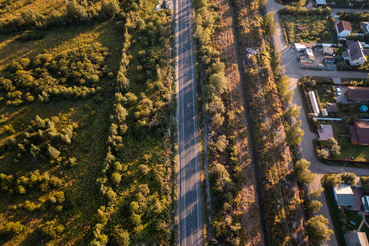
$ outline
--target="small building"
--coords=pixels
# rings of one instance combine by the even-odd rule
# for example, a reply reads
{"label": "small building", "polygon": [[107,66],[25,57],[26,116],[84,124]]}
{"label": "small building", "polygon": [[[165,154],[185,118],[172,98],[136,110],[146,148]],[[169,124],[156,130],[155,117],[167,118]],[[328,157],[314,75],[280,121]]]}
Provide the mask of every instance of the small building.
{"label": "small building", "polygon": [[362,200],[362,202],[364,209],[365,212],[369,213],[369,196],[365,195],[361,198]]}
{"label": "small building", "polygon": [[365,50],[362,45],[359,41],[356,41],[352,42],[346,42],[347,46],[347,50],[342,53],[342,58],[349,61],[350,65],[352,65],[356,66],[364,64],[367,60],[366,56],[367,57],[369,53],[369,50]]}
{"label": "small building", "polygon": [[324,56],[323,58],[323,62],[327,64],[332,64],[336,61],[336,57],[332,56]]}
{"label": "small building", "polygon": [[326,0],[316,0],[316,6],[326,6]]}
{"label": "small building", "polygon": [[304,44],[296,43],[293,45],[295,46],[295,50],[298,51],[305,51],[306,50],[306,46]]}
{"label": "small building", "polygon": [[328,115],[327,109],[325,108],[323,108],[322,111],[322,115],[323,117],[327,117]]}
{"label": "small building", "polygon": [[337,108],[336,103],[326,103],[326,108],[328,113],[333,113],[337,112]]}
{"label": "small building", "polygon": [[320,112],[319,108],[315,95],[314,91],[310,91],[308,94],[308,95],[310,99],[313,110],[314,116],[319,116]]}
{"label": "small building", "polygon": [[351,140],[351,144],[358,145],[369,145],[369,122],[367,121],[362,121],[358,120],[360,121],[356,121],[354,125],[350,126],[349,125],[349,129]]}
{"label": "small building", "polygon": [[369,23],[367,22],[361,22],[361,26],[360,24],[361,30],[362,30],[364,34],[369,34]]}
{"label": "small building", "polygon": [[346,232],[345,237],[345,241],[346,239],[347,246],[369,246],[369,243],[365,232],[360,232],[353,230],[355,231],[350,231]]}
{"label": "small building", "polygon": [[345,207],[351,206],[355,205],[354,196],[354,194],[350,185],[344,184],[340,184],[333,187],[334,196],[338,206]]}
{"label": "small building", "polygon": [[331,47],[324,47],[323,45],[323,51],[322,51],[324,56],[333,56],[334,54],[334,49]]}
{"label": "small building", "polygon": [[348,101],[351,101],[359,103],[368,103],[369,101],[369,87],[362,87],[348,86],[346,92],[345,90],[345,94],[346,96]]}
{"label": "small building", "polygon": [[309,60],[314,61],[315,61],[315,59],[312,48],[307,48],[306,47],[305,52]]}
{"label": "small building", "polygon": [[337,24],[336,29],[338,39],[339,38],[346,38],[350,34],[352,30],[351,23],[346,21],[341,21]]}

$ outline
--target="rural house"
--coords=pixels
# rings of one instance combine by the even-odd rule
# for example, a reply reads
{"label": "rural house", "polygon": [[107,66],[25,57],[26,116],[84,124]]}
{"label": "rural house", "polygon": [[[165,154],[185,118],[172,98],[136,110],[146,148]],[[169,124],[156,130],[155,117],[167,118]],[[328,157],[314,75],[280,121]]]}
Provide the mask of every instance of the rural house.
{"label": "rural house", "polygon": [[345,38],[349,35],[352,30],[351,23],[346,21],[340,21],[337,25],[336,27],[337,35],[338,38]]}
{"label": "rural house", "polygon": [[369,34],[369,23],[367,22],[361,22],[361,26],[360,24],[362,30],[364,34]]}
{"label": "rural house", "polygon": [[367,60],[367,58],[366,58],[369,52],[369,50],[364,50],[362,44],[358,41],[354,41],[356,42],[346,42],[347,46],[347,51],[343,52],[342,54],[342,58],[349,61],[350,65],[354,65],[356,66],[364,64]]}
{"label": "rural house", "polygon": [[353,206],[355,203],[354,198],[354,194],[352,190],[351,186],[350,186],[346,184],[340,184],[333,187],[334,196],[338,206],[344,206],[342,207]]}
{"label": "rural house", "polygon": [[345,90],[345,94],[346,96],[348,101],[351,101],[361,103],[368,103],[369,101],[369,87],[362,87],[348,86],[346,92]]}
{"label": "rural house", "polygon": [[349,126],[349,128],[351,139],[351,143],[357,145],[369,145],[369,122],[365,121],[356,121],[354,125],[353,126]]}
{"label": "rural house", "polygon": [[347,245],[348,246],[369,246],[368,240],[366,235],[365,232],[351,231],[350,231],[345,234],[345,238]]}

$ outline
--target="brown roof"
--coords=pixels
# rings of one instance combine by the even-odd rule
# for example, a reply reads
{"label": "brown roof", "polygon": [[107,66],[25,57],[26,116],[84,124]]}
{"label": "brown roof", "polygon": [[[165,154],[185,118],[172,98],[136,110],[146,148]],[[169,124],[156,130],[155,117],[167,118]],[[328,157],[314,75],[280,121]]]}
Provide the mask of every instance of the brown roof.
{"label": "brown roof", "polygon": [[329,113],[337,112],[337,108],[336,103],[326,103],[326,108]]}
{"label": "brown roof", "polygon": [[351,139],[351,143],[356,144],[359,142],[357,133],[356,128],[353,124],[352,127],[350,124],[349,128]]}
{"label": "brown roof", "polygon": [[352,101],[361,100],[369,100],[369,87],[360,87],[348,86],[346,92],[348,94],[346,94],[349,100],[354,100]]}
{"label": "brown roof", "polygon": [[365,121],[356,121],[355,124],[357,132],[359,143],[364,144],[369,144],[369,122]]}
{"label": "brown roof", "polygon": [[337,28],[340,34],[343,30],[347,30],[351,32],[352,30],[350,22],[344,21],[342,21],[337,24]]}

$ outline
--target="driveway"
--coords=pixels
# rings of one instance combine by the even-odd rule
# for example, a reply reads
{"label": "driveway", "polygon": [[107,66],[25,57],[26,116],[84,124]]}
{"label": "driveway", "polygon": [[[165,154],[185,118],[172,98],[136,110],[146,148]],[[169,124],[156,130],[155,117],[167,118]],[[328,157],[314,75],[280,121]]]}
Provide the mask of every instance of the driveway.
{"label": "driveway", "polygon": [[345,93],[347,89],[347,87],[345,86],[337,86],[335,87],[339,87],[341,91],[341,95],[339,96],[336,95],[336,102],[347,103],[351,103],[347,101],[347,97],[346,97]]}
{"label": "driveway", "polygon": [[[273,0],[268,0],[266,7],[267,13],[274,11],[274,18],[277,22],[276,33],[272,39],[277,51],[281,52],[282,56],[282,73],[290,77],[289,89],[294,90],[294,96],[291,103],[302,107],[302,111],[297,119],[302,121],[301,129],[305,131],[301,144],[300,143],[301,149],[300,157],[310,161],[310,170],[318,175],[316,179],[309,187],[309,191],[313,191],[321,187],[321,178],[327,173],[352,172],[359,176],[360,175],[369,175],[369,169],[349,168],[345,167],[329,166],[323,164],[316,158],[312,142],[316,138],[316,134],[311,132],[308,125],[307,119],[303,110],[302,103],[297,86],[298,79],[303,76],[315,76],[330,77],[334,79],[334,81],[338,81],[342,78],[367,78],[368,73],[361,73],[349,71],[329,71],[307,70],[303,69],[298,65],[296,56],[293,50],[288,48],[284,39],[282,27],[281,28],[279,17],[277,11],[284,7]],[[318,199],[323,205],[318,214],[321,214],[329,220],[329,228],[332,228],[332,223],[324,195],[322,195]],[[330,240],[324,245],[334,246],[338,246],[335,236],[331,235]]]}

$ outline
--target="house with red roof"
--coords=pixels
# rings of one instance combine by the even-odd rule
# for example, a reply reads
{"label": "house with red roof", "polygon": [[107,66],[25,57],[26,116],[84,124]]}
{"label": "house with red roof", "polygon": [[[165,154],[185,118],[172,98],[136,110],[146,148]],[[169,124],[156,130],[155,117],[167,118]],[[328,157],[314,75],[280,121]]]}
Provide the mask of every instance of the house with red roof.
{"label": "house with red roof", "polygon": [[351,23],[346,21],[341,21],[337,24],[336,29],[338,38],[345,38],[349,35],[352,30]]}
{"label": "house with red roof", "polygon": [[353,126],[349,126],[349,128],[351,139],[351,143],[357,145],[369,145],[369,122],[365,121],[361,121],[359,120],[358,122],[357,120]]}

